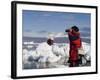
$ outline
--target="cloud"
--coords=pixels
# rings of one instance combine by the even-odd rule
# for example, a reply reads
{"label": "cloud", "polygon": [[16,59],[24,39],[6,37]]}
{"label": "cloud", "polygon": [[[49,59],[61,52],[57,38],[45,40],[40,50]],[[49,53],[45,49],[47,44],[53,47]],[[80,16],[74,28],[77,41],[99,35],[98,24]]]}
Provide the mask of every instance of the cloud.
{"label": "cloud", "polygon": [[23,32],[23,36],[26,37],[47,37],[48,33],[45,31],[33,32],[34,31],[30,32]]}
{"label": "cloud", "polygon": [[23,32],[23,36],[26,37],[32,37],[36,34],[33,32]]}
{"label": "cloud", "polygon": [[82,28],[81,29],[81,30],[86,31],[90,31],[91,28],[89,27],[84,27]]}
{"label": "cloud", "polygon": [[89,36],[85,36],[87,37],[80,37],[86,39],[90,39],[92,37]]}
{"label": "cloud", "polygon": [[68,37],[68,35],[64,33],[60,32],[61,33],[58,33],[54,36],[57,37]]}
{"label": "cloud", "polygon": [[56,37],[68,37],[68,35],[62,32],[55,33],[53,32],[51,33],[50,33],[47,35],[55,38]]}
{"label": "cloud", "polygon": [[41,31],[37,31],[37,33],[44,34],[44,33],[48,33],[48,31],[42,30]]}
{"label": "cloud", "polygon": [[44,17],[52,16],[50,14],[43,14]]}
{"label": "cloud", "polygon": [[27,30],[24,31],[26,32],[32,32],[32,30],[31,29],[27,29]]}
{"label": "cloud", "polygon": [[70,14],[66,15],[67,16],[63,15],[65,16],[62,15],[62,18],[66,18],[64,19],[71,21],[75,19],[75,16],[74,16]]}

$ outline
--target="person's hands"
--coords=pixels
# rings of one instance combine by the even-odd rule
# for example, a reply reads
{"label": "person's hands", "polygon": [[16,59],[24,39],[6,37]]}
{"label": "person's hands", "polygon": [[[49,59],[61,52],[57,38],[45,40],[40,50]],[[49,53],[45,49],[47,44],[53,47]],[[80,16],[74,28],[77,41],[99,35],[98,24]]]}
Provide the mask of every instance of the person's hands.
{"label": "person's hands", "polygon": [[72,29],[70,27],[69,31],[72,32]]}

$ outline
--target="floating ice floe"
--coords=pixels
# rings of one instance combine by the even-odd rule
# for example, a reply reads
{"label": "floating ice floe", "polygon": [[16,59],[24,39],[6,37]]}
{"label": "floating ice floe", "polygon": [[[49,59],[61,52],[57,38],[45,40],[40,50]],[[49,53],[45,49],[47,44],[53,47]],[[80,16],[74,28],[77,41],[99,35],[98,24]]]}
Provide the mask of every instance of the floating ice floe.
{"label": "floating ice floe", "polygon": [[28,45],[27,48],[29,49],[33,47],[33,45]]}
{"label": "floating ice floe", "polygon": [[61,47],[60,47],[56,44],[52,46],[52,52],[57,55],[65,56],[69,57],[69,45],[65,43],[65,45]]}
{"label": "floating ice floe", "polygon": [[60,60],[61,56],[57,56],[53,53],[52,48],[52,46],[50,46],[45,42],[41,44],[37,47],[36,51],[39,55],[40,53],[40,56],[42,56],[39,61],[40,62],[58,62],[56,61]]}
{"label": "floating ice floe", "polygon": [[34,44],[34,42],[32,41],[28,42],[24,42],[24,45],[30,44]]}
{"label": "floating ice floe", "polygon": [[[37,50],[31,50],[23,49],[23,62],[24,64],[29,62],[32,61],[30,62],[35,61],[36,61],[40,63],[50,62],[48,63],[60,62],[61,59],[63,59],[67,58],[66,61],[67,59],[66,63],[68,61],[69,57],[69,44],[67,43],[63,43],[66,45],[61,45],[63,46],[59,47],[58,44],[54,44],[53,46],[49,46],[46,42],[44,42],[40,44],[39,45],[36,49]],[[90,44],[83,42],[82,43],[84,51],[84,55],[87,60],[90,60],[91,59],[90,48]],[[85,62],[87,61],[83,59],[83,64],[87,63]]]}

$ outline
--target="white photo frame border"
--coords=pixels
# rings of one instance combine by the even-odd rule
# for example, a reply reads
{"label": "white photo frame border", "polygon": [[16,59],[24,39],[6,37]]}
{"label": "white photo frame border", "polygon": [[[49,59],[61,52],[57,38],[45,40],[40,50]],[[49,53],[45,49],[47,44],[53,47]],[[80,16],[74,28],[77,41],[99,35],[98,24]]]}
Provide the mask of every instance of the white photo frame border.
{"label": "white photo frame border", "polygon": [[[12,1],[12,16],[11,14],[12,22],[11,20],[12,24],[12,52],[11,59],[12,57],[11,68],[11,77],[15,79],[18,78],[27,78],[42,77],[59,76],[75,75],[86,74],[92,74],[97,73],[97,65],[98,67],[97,62],[97,6],[93,6],[79,5],[74,5],[62,4],[46,3],[32,2],[16,1]],[[65,12],[76,12],[87,13],[91,13],[91,24],[93,28],[91,28],[91,42],[92,40],[91,45],[91,50],[93,51],[90,51],[96,54],[91,54],[91,56],[93,56],[91,60],[92,60],[91,67],[86,67],[82,68],[84,67],[72,68],[63,68],[59,69],[61,68],[53,69],[47,69],[31,70],[22,70],[22,55],[20,55],[22,52],[22,11],[23,9],[26,10],[48,11]],[[95,50],[94,48],[93,46],[95,46]],[[71,74],[70,72],[71,69]],[[81,71],[78,71],[79,70]],[[89,71],[86,71],[87,70]],[[75,71],[77,72],[74,72]]]}

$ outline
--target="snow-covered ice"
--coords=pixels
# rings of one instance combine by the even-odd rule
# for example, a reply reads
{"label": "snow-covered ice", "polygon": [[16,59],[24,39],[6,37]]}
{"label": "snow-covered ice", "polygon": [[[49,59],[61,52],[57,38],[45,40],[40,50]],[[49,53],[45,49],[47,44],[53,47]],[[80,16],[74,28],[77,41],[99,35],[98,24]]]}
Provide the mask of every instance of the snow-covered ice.
{"label": "snow-covered ice", "polygon": [[[67,43],[54,43],[54,45],[50,46],[45,42],[42,43],[41,43],[37,46],[36,50],[32,50],[32,49],[31,50],[25,49],[23,49],[23,68],[31,69],[42,68],[43,66],[42,64],[42,67],[39,67],[41,63],[45,63],[43,64],[47,63],[51,64],[53,66],[58,67],[63,66],[64,68],[64,63],[67,62],[68,62],[69,56],[69,44]],[[84,51],[84,55],[87,60],[90,61],[91,57],[90,50],[90,44],[88,43],[82,42],[83,47]],[[84,59],[82,61],[84,65],[86,62],[86,60]],[[33,43],[32,42],[31,47],[28,48],[31,48],[32,48]],[[28,44],[27,42],[27,46],[29,46]],[[29,45],[31,43],[30,41]],[[56,62],[56,66],[55,64]]]}

